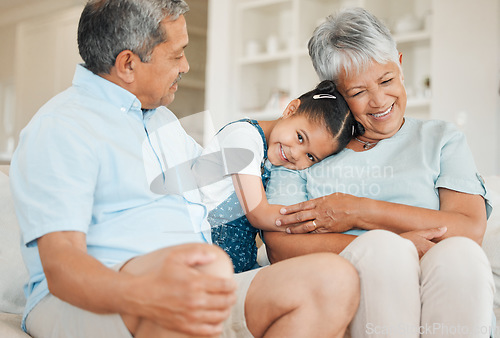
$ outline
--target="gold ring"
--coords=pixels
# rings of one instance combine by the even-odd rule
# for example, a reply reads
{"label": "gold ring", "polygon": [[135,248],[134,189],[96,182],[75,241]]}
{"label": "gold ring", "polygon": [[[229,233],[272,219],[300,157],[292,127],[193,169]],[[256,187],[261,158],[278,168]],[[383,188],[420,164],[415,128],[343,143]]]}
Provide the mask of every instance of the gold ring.
{"label": "gold ring", "polygon": [[314,227],[316,230],[317,225],[315,220],[314,219],[312,223]]}

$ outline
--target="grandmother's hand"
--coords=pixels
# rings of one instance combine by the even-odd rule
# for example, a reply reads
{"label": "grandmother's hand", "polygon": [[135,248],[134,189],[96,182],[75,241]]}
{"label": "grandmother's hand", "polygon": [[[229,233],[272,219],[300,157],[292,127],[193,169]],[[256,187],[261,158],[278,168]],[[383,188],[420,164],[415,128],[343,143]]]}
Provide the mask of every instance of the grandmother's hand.
{"label": "grandmother's hand", "polygon": [[356,223],[356,209],[358,198],[351,195],[340,193],[335,193],[330,195],[310,200],[282,208],[280,212],[283,216],[276,220],[276,226],[287,226],[286,232],[299,234],[312,232],[315,233],[340,233],[352,229]]}
{"label": "grandmother's hand", "polygon": [[402,237],[411,240],[414,244],[417,249],[420,258],[429,250],[436,244],[435,241],[440,238],[446,233],[447,229],[446,227],[436,228],[423,230],[419,230],[402,233],[399,235]]}

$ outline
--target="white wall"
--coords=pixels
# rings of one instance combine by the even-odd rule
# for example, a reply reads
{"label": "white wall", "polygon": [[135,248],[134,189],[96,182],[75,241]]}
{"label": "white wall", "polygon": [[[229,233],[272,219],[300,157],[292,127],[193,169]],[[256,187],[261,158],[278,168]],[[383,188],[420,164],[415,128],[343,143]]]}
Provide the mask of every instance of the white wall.
{"label": "white wall", "polygon": [[500,33],[499,26],[499,0],[475,0],[473,6],[469,0],[434,0],[434,16],[438,18],[446,18],[446,20],[434,20],[433,25],[432,71],[433,75],[432,84],[433,96],[432,117],[446,120],[457,123],[465,133],[475,158],[476,164],[482,175],[500,174],[499,159],[499,113],[498,100],[500,59],[499,54]]}
{"label": "white wall", "polygon": [[15,73],[13,65],[14,63],[15,37],[16,28],[15,25],[7,25],[0,29],[0,39],[1,43],[0,54],[0,161],[7,159],[12,151],[14,146],[14,126],[15,100],[15,92],[14,83]]}
{"label": "white wall", "polygon": [[20,130],[28,123],[39,108],[49,99],[56,94],[71,86],[76,64],[82,62],[78,52],[77,41],[77,29],[79,17],[83,7],[77,6],[72,8],[60,10],[56,12],[40,16],[33,19],[21,22],[17,27],[16,42],[16,64],[15,68],[16,98],[16,130]]}
{"label": "white wall", "polygon": [[[41,104],[53,95],[59,89],[71,84],[71,79],[75,64],[79,58],[75,57],[76,35],[72,27],[63,24],[59,29],[54,28],[57,22],[67,17],[67,11],[76,6],[80,9],[85,0],[26,0],[12,7],[5,7],[5,3],[0,3],[2,7],[0,13],[0,163],[8,162],[20,130],[31,117]],[[69,61],[72,63],[70,72],[68,76]],[[60,50],[58,56],[56,50]]]}
{"label": "white wall", "polygon": [[[497,72],[497,81],[496,85],[497,93],[497,121],[495,133],[499,134],[500,128],[500,41],[497,45],[497,63],[498,67]],[[496,168],[495,173],[498,174],[500,173],[500,153],[497,148],[497,157]],[[498,5],[497,12],[497,18],[500,18],[500,5]],[[497,26],[497,32],[499,38],[500,36],[500,22]],[[500,142],[500,135],[498,135],[497,138],[497,142]]]}
{"label": "white wall", "polygon": [[213,135],[213,132],[224,124],[231,112],[231,108],[235,106],[233,96],[227,94],[232,92],[232,86],[234,86],[235,80],[230,66],[233,62],[231,58],[235,55],[234,50],[235,46],[231,44],[234,23],[232,13],[232,8],[235,4],[235,0],[210,0],[209,5],[207,55],[207,67],[205,105],[210,112],[210,116],[206,116],[205,142],[209,141]]}

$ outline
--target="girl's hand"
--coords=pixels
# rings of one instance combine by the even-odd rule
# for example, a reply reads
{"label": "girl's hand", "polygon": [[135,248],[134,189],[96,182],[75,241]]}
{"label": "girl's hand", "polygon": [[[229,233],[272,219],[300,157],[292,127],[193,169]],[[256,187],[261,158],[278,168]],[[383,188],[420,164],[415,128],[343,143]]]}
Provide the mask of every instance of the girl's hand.
{"label": "girl's hand", "polygon": [[352,229],[356,224],[356,220],[359,208],[359,203],[360,199],[354,196],[341,193],[335,193],[330,195],[310,200],[282,208],[280,213],[285,216],[279,217],[276,221],[276,225],[282,227],[287,225],[286,232],[296,234],[313,232],[316,233],[340,233]]}

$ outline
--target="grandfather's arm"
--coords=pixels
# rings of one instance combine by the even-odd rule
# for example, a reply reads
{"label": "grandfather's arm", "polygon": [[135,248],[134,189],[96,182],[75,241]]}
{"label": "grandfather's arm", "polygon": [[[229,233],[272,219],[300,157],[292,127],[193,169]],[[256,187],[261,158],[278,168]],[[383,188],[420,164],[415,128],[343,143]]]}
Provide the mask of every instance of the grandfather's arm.
{"label": "grandfather's arm", "polygon": [[57,297],[78,307],[97,313],[118,313],[126,309],[134,310],[133,304],[127,304],[121,295],[134,291],[134,276],[122,275],[108,268],[87,253],[85,233],[68,231],[50,233],[37,240],[41,260],[48,283],[49,291]]}
{"label": "grandfather's arm", "polygon": [[225,253],[208,244],[190,244],[162,249],[134,259],[130,262],[138,261],[138,267],[124,268],[127,272],[117,272],[106,267],[97,260],[87,254],[85,234],[80,232],[53,232],[38,239],[38,246],[42,263],[50,292],[62,300],[80,308],[97,313],[120,313],[127,327],[134,333],[142,318],[173,331],[193,335],[213,335],[220,334],[221,326],[235,300],[235,283],[232,277],[232,264]]}

